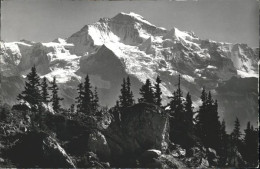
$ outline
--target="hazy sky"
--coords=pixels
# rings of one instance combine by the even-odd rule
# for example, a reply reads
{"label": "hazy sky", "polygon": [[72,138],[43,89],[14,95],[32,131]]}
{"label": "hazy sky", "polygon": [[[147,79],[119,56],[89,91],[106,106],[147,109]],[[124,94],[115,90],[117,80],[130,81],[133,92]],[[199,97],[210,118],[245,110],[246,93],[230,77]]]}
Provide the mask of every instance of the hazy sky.
{"label": "hazy sky", "polygon": [[2,40],[9,42],[24,39],[43,42],[51,41],[58,37],[66,38],[77,31],[81,29],[84,25],[93,23],[104,17],[112,17],[121,12],[134,12],[141,15],[147,20],[153,24],[169,29],[173,27],[177,27],[181,30],[194,31],[196,35],[204,39],[208,38],[213,40],[230,42],[235,43],[247,43],[253,47],[259,46],[258,43],[258,5],[256,0],[200,0],[196,2],[144,1],[94,1],[76,0],[72,1],[66,0],[6,0],[2,2],[2,27],[1,34]]}

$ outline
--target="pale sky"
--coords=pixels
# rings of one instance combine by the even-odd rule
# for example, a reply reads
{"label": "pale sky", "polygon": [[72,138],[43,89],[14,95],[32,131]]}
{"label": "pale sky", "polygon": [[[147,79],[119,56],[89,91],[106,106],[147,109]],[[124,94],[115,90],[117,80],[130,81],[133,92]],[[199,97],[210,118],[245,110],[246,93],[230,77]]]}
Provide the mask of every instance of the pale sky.
{"label": "pale sky", "polygon": [[194,31],[196,35],[203,39],[211,39],[217,41],[222,41],[234,43],[246,43],[253,47],[259,47],[259,38],[258,31],[259,17],[257,0],[204,0],[184,2],[162,1],[110,1],[62,0],[6,0],[2,2],[1,39],[7,42],[25,39],[40,42],[48,42],[59,37],[66,38],[81,29],[84,25],[93,23],[104,17],[112,17],[121,12],[133,12],[141,15],[152,24],[169,29],[176,27],[181,30],[186,31]]}

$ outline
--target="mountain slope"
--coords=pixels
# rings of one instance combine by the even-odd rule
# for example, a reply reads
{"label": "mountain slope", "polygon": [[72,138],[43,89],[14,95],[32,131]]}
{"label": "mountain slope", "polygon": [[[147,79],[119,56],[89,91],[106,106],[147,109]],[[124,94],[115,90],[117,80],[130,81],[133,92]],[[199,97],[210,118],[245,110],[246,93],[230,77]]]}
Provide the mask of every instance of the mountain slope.
{"label": "mountain slope", "polygon": [[[139,97],[139,89],[142,83],[148,78],[154,83],[156,78],[159,74],[163,82],[161,87],[163,92],[164,103],[167,103],[167,98],[176,87],[177,77],[181,73],[182,88],[185,95],[189,90],[193,97],[195,107],[198,107],[201,87],[205,86],[207,90],[212,90],[213,94],[217,96],[221,104],[221,98],[227,98],[228,93],[222,93],[217,90],[218,86],[224,83],[234,77],[241,77],[246,79],[249,77],[258,77],[257,67],[258,57],[258,49],[253,49],[245,44],[232,44],[200,39],[192,32],[185,32],[175,28],[168,30],[154,25],[145,20],[142,16],[132,13],[128,14],[124,13],[120,13],[112,18],[101,18],[98,22],[84,26],[83,28],[69,37],[65,40],[59,38],[49,43],[38,43],[25,41],[6,43],[1,43],[1,61],[2,87],[1,91],[7,91],[6,87],[10,82],[16,92],[2,92],[4,102],[14,103],[16,96],[23,88],[18,81],[27,74],[31,66],[36,65],[37,70],[42,77],[46,76],[50,81],[55,75],[61,89],[61,94],[65,99],[64,106],[68,107],[72,103],[77,95],[75,88],[79,82],[83,80],[86,74],[89,74],[93,86],[98,87],[102,105],[113,106],[119,95],[122,78],[128,75],[131,77],[133,90],[136,97]],[[222,117],[231,115],[229,114],[243,114],[241,108],[233,108],[228,104],[219,108]],[[249,96],[250,98],[245,101],[240,99],[236,104],[255,105],[254,97]],[[257,106],[250,111],[251,115],[243,115],[247,121],[253,117],[257,117]],[[253,94],[257,92],[257,83],[252,89]],[[15,76],[19,77],[13,81],[5,80]],[[233,125],[233,119],[229,119],[227,125]],[[236,93],[239,94],[244,91],[237,90]],[[238,84],[243,79],[238,78]],[[245,104],[249,102],[254,102],[251,104]],[[245,109],[249,108],[245,105]]]}

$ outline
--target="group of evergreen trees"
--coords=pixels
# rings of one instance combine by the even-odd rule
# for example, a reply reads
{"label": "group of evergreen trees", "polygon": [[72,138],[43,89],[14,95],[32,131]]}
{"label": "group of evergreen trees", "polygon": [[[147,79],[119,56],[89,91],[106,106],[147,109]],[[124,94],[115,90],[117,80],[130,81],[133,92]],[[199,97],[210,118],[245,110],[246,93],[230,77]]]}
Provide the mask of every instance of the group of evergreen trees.
{"label": "group of evergreen trees", "polygon": [[[23,92],[22,90],[22,93],[18,95],[18,100],[27,102],[30,105],[32,112],[40,112],[42,106],[42,102],[46,104],[47,104],[52,101],[52,106],[54,111],[57,112],[61,109],[60,101],[64,99],[59,97],[58,94],[59,89],[56,83],[56,78],[54,77],[52,82],[50,82],[50,86],[49,88],[48,83],[46,77],[42,78],[42,83],[38,74],[37,74],[35,66],[33,66],[30,73],[26,77],[28,81],[26,82],[25,83],[25,88]],[[48,90],[51,90],[51,95],[49,95]]]}
{"label": "group of evergreen trees", "polygon": [[[84,85],[83,83],[80,83],[78,86],[77,92],[78,90],[78,96],[76,99],[77,107],[76,112],[79,113],[83,113],[87,115],[93,115],[98,111],[99,105],[99,100],[97,91],[97,87],[94,88],[94,93],[92,90],[92,85],[91,87],[89,76],[87,75],[85,79]],[[71,112],[73,112],[75,110],[71,108]]]}
{"label": "group of evergreen trees", "polygon": [[[155,104],[159,106],[162,106],[162,101],[161,94],[162,94],[160,86],[161,80],[159,76],[158,76],[156,80],[156,83],[153,87],[150,80],[148,79],[147,79],[145,84],[140,88],[140,92],[141,98],[138,99],[139,104],[144,102],[147,103]],[[125,108],[131,106],[135,104],[133,93],[131,90],[131,84],[129,76],[125,79],[126,78],[123,78],[123,82],[121,86],[121,93],[119,97],[119,101],[116,102],[116,106],[115,107]]]}
{"label": "group of evergreen trees", "polygon": [[[253,166],[257,165],[258,157],[258,130],[253,128],[249,121],[245,134],[244,139],[241,138],[240,124],[238,118],[236,118],[233,132],[229,135],[226,131],[226,127],[224,119],[220,122],[218,114],[218,104],[217,100],[213,100],[210,90],[207,94],[205,88],[202,89],[201,96],[201,100],[202,104],[199,106],[199,110],[195,112],[194,109],[190,93],[188,92],[184,100],[182,89],[181,91],[181,78],[179,74],[177,88],[173,93],[173,97],[169,97],[170,101],[166,106],[162,106],[161,88],[160,87],[161,80],[159,76],[157,78],[154,87],[149,79],[147,79],[145,84],[140,89],[140,94],[141,98],[137,99],[139,103],[145,102],[148,103],[155,104],[163,108],[168,108],[170,117],[170,139],[175,142],[178,142],[184,146],[191,147],[187,133],[198,136],[201,140],[204,146],[214,148],[220,157],[220,165],[224,166],[228,158],[233,151],[240,148],[248,166]],[[131,85],[129,77],[127,77],[127,84],[123,78],[123,82],[120,96],[115,107],[122,108],[130,106],[134,104],[133,94],[130,88]],[[194,117],[195,113],[198,116]],[[118,118],[120,115],[116,114]]]}
{"label": "group of evergreen trees", "polygon": [[121,90],[121,95],[119,97],[119,106],[122,107],[128,107],[133,105],[134,103],[133,92],[131,90],[131,84],[129,76],[128,76],[126,80],[124,79],[126,78],[123,78],[123,82]]}
{"label": "group of evergreen trees", "polygon": [[197,123],[197,132],[200,136],[204,144],[211,147],[215,149],[216,149],[220,148],[218,147],[220,142],[220,133],[221,127],[218,114],[218,105],[217,100],[213,101],[210,90],[207,94],[204,88],[203,88],[201,96],[202,105],[199,107]]}
{"label": "group of evergreen trees", "polygon": [[159,76],[157,76],[155,85],[153,87],[149,79],[147,79],[145,84],[140,88],[140,92],[141,98],[138,99],[139,103],[141,103],[143,102],[155,104],[159,106],[162,106],[162,101],[161,94],[162,94],[160,86],[161,82],[161,80]]}
{"label": "group of evergreen trees", "polygon": [[[242,151],[245,156],[246,161],[254,166],[257,161],[258,153],[257,149],[258,145],[258,130],[253,128],[249,122],[245,131],[245,135],[243,141],[241,138],[240,124],[238,119],[236,119],[233,132],[229,136],[226,132],[225,120],[220,123],[218,113],[218,102],[212,98],[211,92],[206,92],[205,88],[202,89],[201,96],[201,104],[198,111],[194,112],[191,96],[189,92],[186,94],[186,98],[183,97],[183,93],[181,89],[181,78],[179,74],[177,88],[173,93],[173,96],[169,97],[169,102],[166,106],[162,106],[162,93],[160,85],[162,82],[159,76],[156,79],[156,83],[153,85],[149,79],[146,80],[145,84],[140,87],[140,97],[138,100],[139,103],[147,103],[154,104],[162,108],[166,108],[170,118],[170,139],[175,142],[179,142],[183,144],[188,143],[184,146],[189,146],[188,137],[188,133],[198,136],[206,147],[214,148],[220,156],[220,160],[224,165],[228,155],[227,146],[230,145],[238,147],[242,144]],[[26,101],[30,106],[33,113],[41,110],[42,103],[48,104],[51,101],[54,112],[59,112],[61,109],[60,101],[64,98],[60,98],[58,94],[59,89],[56,83],[56,79],[55,76],[49,86],[47,80],[44,76],[41,82],[39,75],[38,77],[35,66],[33,66],[30,73],[27,76],[27,80],[24,91],[18,95],[18,100]],[[76,111],[73,103],[69,109],[69,112],[74,113],[82,113],[88,115],[94,115],[98,112],[100,108],[98,95],[96,86],[93,91],[90,81],[89,76],[87,75],[84,82],[79,84],[77,89],[78,93],[78,97],[76,99]],[[127,78],[123,78],[123,82],[121,86],[121,93],[115,107],[114,114],[116,120],[120,122],[120,110],[135,104],[134,96],[131,88],[131,84],[129,76]],[[52,91],[50,96],[48,90]],[[198,116],[194,117],[195,113]]]}

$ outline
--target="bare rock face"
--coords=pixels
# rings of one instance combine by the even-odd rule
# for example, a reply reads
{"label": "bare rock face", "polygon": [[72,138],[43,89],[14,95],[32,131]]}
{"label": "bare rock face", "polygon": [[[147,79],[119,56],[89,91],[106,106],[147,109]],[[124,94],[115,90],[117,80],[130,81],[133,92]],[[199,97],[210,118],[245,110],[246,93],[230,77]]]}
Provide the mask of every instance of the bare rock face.
{"label": "bare rock face", "polygon": [[168,118],[161,109],[153,105],[142,103],[129,108],[122,114],[122,127],[126,134],[131,138],[136,141],[138,145],[142,148],[147,149],[157,149],[163,151],[161,152],[165,152],[168,147],[169,137],[169,123]]}
{"label": "bare rock face", "polygon": [[[125,166],[136,167],[136,159],[140,156],[147,150],[151,149],[155,149],[163,153],[167,150],[169,141],[169,122],[168,117],[163,110],[156,106],[144,103],[140,103],[142,104],[137,104],[122,111],[121,116],[121,121],[119,124],[115,122],[113,123],[103,132],[107,139],[109,146],[111,150],[112,164],[123,167]],[[130,160],[133,159],[133,161]]]}

